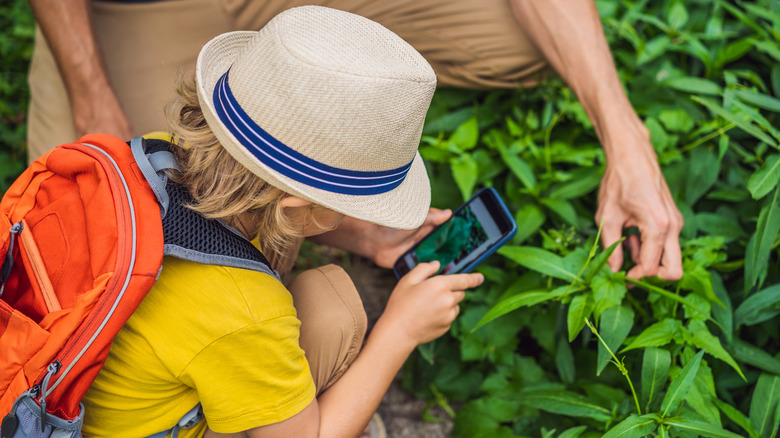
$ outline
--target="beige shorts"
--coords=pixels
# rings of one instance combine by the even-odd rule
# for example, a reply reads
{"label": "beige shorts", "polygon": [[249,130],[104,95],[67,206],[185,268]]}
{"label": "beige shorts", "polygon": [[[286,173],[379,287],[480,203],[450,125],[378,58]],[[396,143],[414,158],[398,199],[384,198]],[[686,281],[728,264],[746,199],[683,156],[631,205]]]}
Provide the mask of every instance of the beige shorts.
{"label": "beige shorts", "polygon": [[328,265],[323,267],[304,271],[292,280],[288,287],[292,295],[300,324],[300,344],[306,355],[316,386],[318,396],[340,378],[360,352],[367,328],[367,317],[359,294],[347,273],[342,269],[334,265]]}
{"label": "beige shorts", "polygon": [[[381,23],[401,36],[425,56],[437,73],[439,85],[475,88],[511,88],[536,84],[546,63],[517,23],[506,0],[210,0],[169,0],[143,3],[93,1],[93,20],[99,45],[107,65],[109,79],[130,122],[133,133],[139,135],[154,131],[167,130],[163,107],[174,95],[174,82],[180,66],[193,65],[201,46],[215,35],[233,30],[257,30],[278,13],[293,6],[315,3],[359,14]],[[31,100],[28,129],[29,160],[33,160],[54,146],[77,139],[66,91],[52,56],[40,31],[36,35],[36,44],[30,72]]]}

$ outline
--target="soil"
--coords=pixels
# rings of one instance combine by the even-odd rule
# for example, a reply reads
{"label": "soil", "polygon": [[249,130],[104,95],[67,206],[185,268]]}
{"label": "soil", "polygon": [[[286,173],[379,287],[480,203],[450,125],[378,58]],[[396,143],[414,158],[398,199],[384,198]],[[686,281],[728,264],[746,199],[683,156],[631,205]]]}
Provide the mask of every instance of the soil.
{"label": "soil", "polygon": [[[369,333],[381,314],[392,290],[397,280],[390,270],[378,267],[366,259],[335,250],[320,247],[302,249],[301,254],[306,254],[306,260],[302,260],[300,255],[296,267],[317,266],[328,263],[334,263],[342,267],[348,272],[361,296],[367,315]],[[435,407],[427,410],[427,415],[438,420],[432,421],[422,419],[427,405],[426,400],[419,399],[405,392],[398,383],[401,375],[400,372],[380,403],[378,411],[385,425],[388,438],[446,438],[451,436],[452,420],[442,409]]]}

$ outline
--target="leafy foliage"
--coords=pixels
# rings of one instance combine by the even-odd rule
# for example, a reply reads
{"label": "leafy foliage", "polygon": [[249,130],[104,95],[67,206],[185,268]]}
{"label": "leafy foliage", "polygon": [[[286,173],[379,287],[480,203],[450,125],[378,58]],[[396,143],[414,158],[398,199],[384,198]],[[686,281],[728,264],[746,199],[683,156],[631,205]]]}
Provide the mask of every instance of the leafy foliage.
{"label": "leafy foliage", "polygon": [[557,78],[530,90],[479,92],[444,90],[437,92],[426,126],[421,151],[428,164],[434,191],[434,203],[442,207],[454,207],[482,185],[499,189],[521,227],[513,241],[479,268],[489,281],[468,297],[448,338],[426,347],[426,361],[416,357],[407,363],[404,386],[424,397],[432,387],[457,407],[454,436],[695,437],[776,436],[780,419],[780,361],[776,359],[780,305],[778,254],[780,223],[780,114],[780,3],[776,0],[738,1],[597,1],[619,73],[634,107],[645,122],[672,194],[686,221],[681,237],[684,277],[677,283],[650,278],[636,282],[604,265],[610,252],[623,250],[620,245],[598,250],[598,227],[592,219],[605,160],[593,128],[571,91]]}
{"label": "leafy foliage", "polygon": [[[598,251],[598,228],[592,219],[605,160],[591,123],[569,89],[555,78],[534,89],[511,91],[438,90],[426,123],[421,151],[427,162],[437,207],[454,207],[482,185],[498,188],[521,227],[511,243],[478,268],[488,280],[480,289],[469,294],[449,335],[425,347],[407,363],[403,383],[409,391],[431,399],[455,415],[455,437],[689,437],[776,437],[780,416],[780,361],[775,356],[780,343],[780,271],[778,261],[780,222],[780,43],[780,0],[669,0],[597,0],[605,31],[631,102],[644,121],[675,200],[686,221],[681,237],[685,277],[669,284],[656,279],[630,280],[604,265],[610,252],[623,250],[618,244]],[[23,167],[27,96],[26,76],[33,36],[33,19],[25,0],[11,0],[0,5],[0,193]]]}
{"label": "leafy foliage", "polygon": [[28,4],[23,0],[14,0],[0,4],[0,66],[0,193],[3,193],[25,166],[26,151],[25,147],[26,129],[25,119],[29,97],[27,82],[27,71],[32,52],[32,46],[34,35],[34,20]]}

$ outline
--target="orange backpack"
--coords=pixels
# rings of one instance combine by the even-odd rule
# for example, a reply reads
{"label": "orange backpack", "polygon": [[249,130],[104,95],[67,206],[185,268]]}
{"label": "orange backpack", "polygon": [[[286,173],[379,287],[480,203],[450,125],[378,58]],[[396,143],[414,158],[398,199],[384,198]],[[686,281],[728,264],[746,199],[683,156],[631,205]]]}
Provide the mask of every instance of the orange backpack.
{"label": "orange backpack", "polygon": [[[164,253],[204,263],[239,266],[274,274],[264,257],[247,241],[214,221],[210,221],[185,208],[178,208],[177,214],[188,217],[187,226],[201,227],[194,234],[211,234],[219,243],[211,246],[235,248],[226,254],[211,254],[209,249],[191,249],[164,233],[163,223],[169,206],[179,206],[181,199],[170,202],[163,170],[176,165],[164,141],[156,154],[145,150],[142,139],[133,139],[132,148],[118,137],[100,134],[85,136],[76,143],[61,145],[34,162],[14,183],[0,201],[0,404],[0,437],[31,436],[79,436],[84,413],[80,402],[105,361],[113,338],[138,306],[159,275]],[[186,196],[186,191],[178,190],[179,196]]]}

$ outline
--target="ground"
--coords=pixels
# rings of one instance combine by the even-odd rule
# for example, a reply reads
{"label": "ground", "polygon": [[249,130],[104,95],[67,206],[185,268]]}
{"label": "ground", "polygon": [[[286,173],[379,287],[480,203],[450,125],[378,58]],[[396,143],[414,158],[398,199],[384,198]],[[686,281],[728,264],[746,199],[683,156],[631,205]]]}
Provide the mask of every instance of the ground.
{"label": "ground", "polygon": [[[362,298],[367,315],[369,332],[380,315],[397,280],[391,271],[378,267],[367,259],[338,251],[306,244],[301,251],[296,270],[331,263],[341,266],[348,272]],[[440,420],[435,422],[422,419],[428,403],[411,395],[402,390],[397,382],[400,373],[381,402],[378,411],[386,426],[388,438],[448,438],[452,429],[452,420],[442,409],[434,408],[429,410],[428,414]]]}

